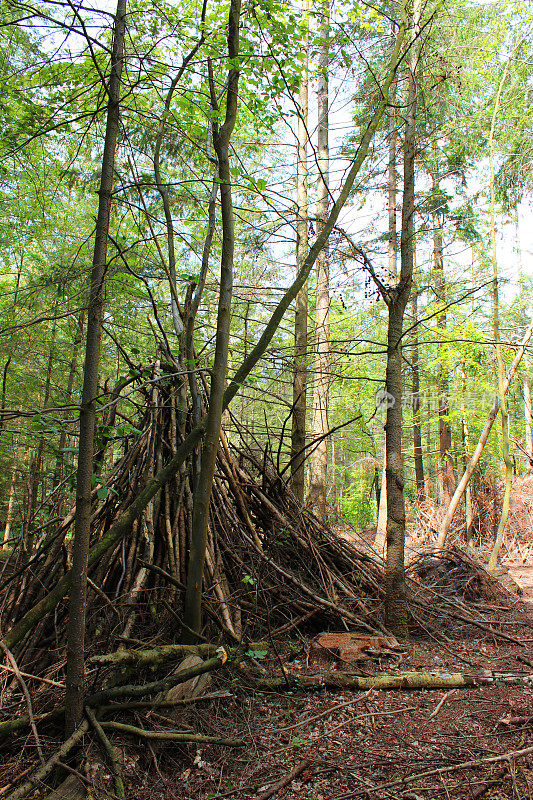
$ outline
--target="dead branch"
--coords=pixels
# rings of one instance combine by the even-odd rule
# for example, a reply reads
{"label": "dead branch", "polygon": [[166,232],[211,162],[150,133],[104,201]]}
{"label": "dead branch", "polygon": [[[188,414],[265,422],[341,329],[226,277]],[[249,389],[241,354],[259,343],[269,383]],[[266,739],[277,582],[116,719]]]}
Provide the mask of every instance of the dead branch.
{"label": "dead branch", "polygon": [[159,731],[153,731],[117,722],[110,721],[108,722],[102,722],[101,727],[130,735],[138,736],[145,739],[173,741],[186,743],[191,742],[207,744],[213,744],[231,747],[241,747],[245,746],[244,740],[222,738],[189,733],[185,733],[165,730]]}

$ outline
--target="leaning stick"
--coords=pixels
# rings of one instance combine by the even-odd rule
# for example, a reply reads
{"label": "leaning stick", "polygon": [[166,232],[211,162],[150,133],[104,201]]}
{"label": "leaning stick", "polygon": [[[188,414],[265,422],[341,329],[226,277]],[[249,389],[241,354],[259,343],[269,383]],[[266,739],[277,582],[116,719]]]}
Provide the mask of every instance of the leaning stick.
{"label": "leaning stick", "polygon": [[33,711],[32,703],[30,694],[21,672],[20,671],[17,663],[11,651],[0,640],[0,647],[5,653],[12,666],[12,669],[20,685],[25,698],[29,721],[35,741],[37,751],[41,764],[45,764],[41,745],[36,726]]}
{"label": "leaning stick", "polygon": [[242,747],[246,744],[243,740],[222,738],[191,733],[185,733],[167,730],[154,731],[127,724],[112,721],[101,723],[102,728],[112,730],[150,740],[176,741],[185,743],[190,742],[206,744],[216,744],[231,747]]}
{"label": "leaning stick", "polygon": [[125,800],[126,796],[121,773],[120,763],[118,757],[105,732],[95,716],[94,712],[90,707],[86,707],[85,712],[109,760],[112,771],[114,775],[115,792],[118,800]]}
{"label": "leaning stick", "polygon": [[[446,538],[450,528],[453,517],[469,481],[480,458],[489,436],[491,430],[500,408],[500,399],[496,397],[473,454],[453,495],[441,525],[437,545],[439,550],[445,546]],[[533,320],[532,320],[517,351],[503,385],[502,392],[505,397],[512,379],[520,363],[529,342],[533,334]]]}

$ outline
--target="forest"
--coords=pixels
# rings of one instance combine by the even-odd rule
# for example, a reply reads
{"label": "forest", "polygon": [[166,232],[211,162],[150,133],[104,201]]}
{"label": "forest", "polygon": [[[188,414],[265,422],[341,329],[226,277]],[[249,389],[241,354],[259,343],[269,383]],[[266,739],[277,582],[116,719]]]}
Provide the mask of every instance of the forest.
{"label": "forest", "polygon": [[480,798],[530,800],[533,795],[533,414],[530,381],[533,334],[533,8],[518,0],[115,0],[2,0],[0,14],[0,796],[10,800],[274,798],[296,800]]}

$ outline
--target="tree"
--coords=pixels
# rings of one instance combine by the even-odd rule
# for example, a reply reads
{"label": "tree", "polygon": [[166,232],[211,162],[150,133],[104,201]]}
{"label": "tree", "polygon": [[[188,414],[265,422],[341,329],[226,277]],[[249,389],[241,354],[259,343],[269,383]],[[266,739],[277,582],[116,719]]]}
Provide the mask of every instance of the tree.
{"label": "tree", "polygon": [[[304,467],[305,463],[306,427],[308,320],[308,288],[306,282],[296,297],[294,328],[295,332],[294,355],[293,402],[291,442],[291,482],[293,491],[302,505],[304,501],[305,477]],[[309,11],[308,0],[302,0],[302,13],[304,28],[304,62],[300,79],[298,98],[297,149],[297,224],[296,271],[300,273],[308,251],[308,198],[307,173],[308,108]]]}
{"label": "tree", "polygon": [[[314,352],[314,380],[311,431],[312,440],[318,442],[313,447],[309,461],[309,480],[308,501],[318,518],[325,523],[326,517],[328,448],[329,354],[329,251],[327,240],[324,247],[318,255],[316,273],[315,339]],[[316,211],[318,233],[324,228],[327,219],[329,206],[329,100],[328,96],[329,78],[329,61],[330,9],[329,0],[324,0],[322,7],[321,34],[317,90],[318,112],[317,134],[318,140],[318,154],[317,163],[319,174],[318,181]]]}
{"label": "tree", "polygon": [[391,399],[387,404],[386,431],[387,535],[386,568],[386,613],[387,625],[392,631],[401,635],[407,635],[407,615],[404,558],[405,530],[404,477],[402,447],[402,343],[404,314],[411,291],[414,263],[415,130],[417,106],[417,87],[416,74],[420,52],[420,34],[421,2],[414,0],[411,14],[409,70],[404,141],[404,171],[400,249],[401,265],[398,284],[388,291],[388,316],[386,390]]}
{"label": "tree", "polygon": [[210,82],[211,101],[215,118],[213,125],[213,143],[218,161],[218,174],[220,185],[222,224],[222,246],[215,357],[212,370],[208,412],[205,422],[205,433],[202,449],[200,470],[194,498],[192,534],[185,601],[184,623],[191,632],[200,633],[202,613],[202,586],[205,557],[210,499],[221,428],[228,354],[233,277],[233,263],[235,243],[230,162],[230,139],[237,120],[239,79],[240,71],[238,66],[239,50],[239,23],[241,7],[240,0],[231,0],[228,31],[228,55],[231,65],[227,81],[226,110],[224,122],[220,128],[216,118],[219,111],[215,86],[211,75]]}
{"label": "tree", "polygon": [[76,515],[72,567],[70,580],[66,691],[66,735],[70,736],[82,719],[84,695],[84,662],[85,616],[87,585],[87,567],[90,539],[91,513],[91,499],[98,376],[107,254],[116,147],[119,128],[119,111],[121,78],[123,66],[126,17],[126,0],[118,0],[115,18],[110,78],[107,86],[108,102],[106,127],[100,184],[98,209],[86,333],[84,375],[80,415],[80,429],[77,474]]}

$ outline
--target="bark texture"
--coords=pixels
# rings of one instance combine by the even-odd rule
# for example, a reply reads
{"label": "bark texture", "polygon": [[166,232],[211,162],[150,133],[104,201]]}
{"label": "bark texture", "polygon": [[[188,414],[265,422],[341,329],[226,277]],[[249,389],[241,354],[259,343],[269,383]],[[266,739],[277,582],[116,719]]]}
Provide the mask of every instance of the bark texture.
{"label": "bark texture", "polygon": [[421,5],[420,0],[415,0],[412,11],[408,93],[406,106],[407,110],[404,140],[404,177],[401,238],[400,243],[401,265],[399,283],[389,291],[389,311],[387,345],[386,391],[391,398],[388,404],[386,426],[387,539],[386,566],[386,617],[388,629],[400,636],[408,636],[404,555],[405,539],[405,521],[404,480],[402,450],[402,340],[404,314],[411,290],[414,262],[414,203],[415,127],[417,107],[417,95],[416,72],[420,51],[420,29]]}

